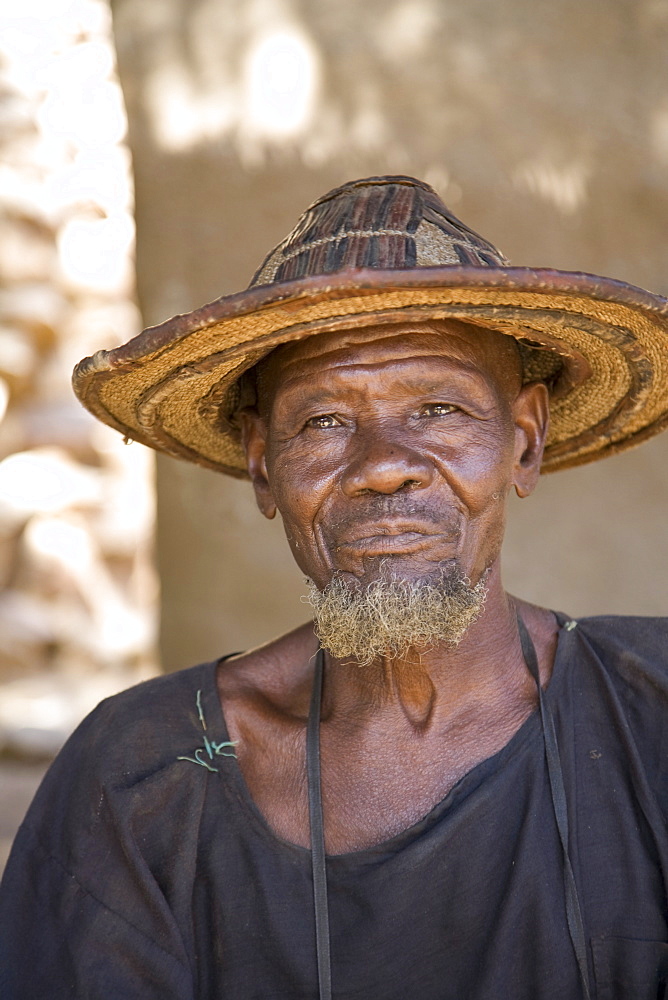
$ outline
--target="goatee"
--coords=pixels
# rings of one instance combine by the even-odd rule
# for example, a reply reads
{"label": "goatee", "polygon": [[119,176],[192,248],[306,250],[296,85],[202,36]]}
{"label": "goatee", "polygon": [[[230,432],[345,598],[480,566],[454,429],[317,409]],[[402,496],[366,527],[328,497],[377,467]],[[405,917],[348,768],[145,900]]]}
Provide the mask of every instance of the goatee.
{"label": "goatee", "polygon": [[353,659],[364,667],[380,657],[401,658],[412,648],[427,649],[440,644],[455,648],[483,609],[487,592],[484,575],[474,587],[455,563],[448,563],[437,575],[422,579],[406,580],[382,573],[380,577],[365,585],[337,574],[321,592],[311,581],[306,599],[313,609],[315,630],[322,646],[338,659]]}

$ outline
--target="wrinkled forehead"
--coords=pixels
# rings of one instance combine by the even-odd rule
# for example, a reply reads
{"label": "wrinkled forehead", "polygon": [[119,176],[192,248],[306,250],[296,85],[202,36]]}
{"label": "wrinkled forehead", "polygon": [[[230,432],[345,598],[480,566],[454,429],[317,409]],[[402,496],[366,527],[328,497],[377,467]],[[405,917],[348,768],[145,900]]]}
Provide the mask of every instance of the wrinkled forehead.
{"label": "wrinkled forehead", "polygon": [[516,394],[522,382],[522,366],[518,347],[513,337],[453,320],[385,326],[377,326],[319,335],[277,348],[256,366],[256,385],[258,404],[261,410],[268,410],[276,393],[285,387],[316,375],[324,370],[350,365],[385,363],[409,358],[424,359],[425,365],[431,357],[446,359],[479,371],[492,383],[499,386],[504,392]]}

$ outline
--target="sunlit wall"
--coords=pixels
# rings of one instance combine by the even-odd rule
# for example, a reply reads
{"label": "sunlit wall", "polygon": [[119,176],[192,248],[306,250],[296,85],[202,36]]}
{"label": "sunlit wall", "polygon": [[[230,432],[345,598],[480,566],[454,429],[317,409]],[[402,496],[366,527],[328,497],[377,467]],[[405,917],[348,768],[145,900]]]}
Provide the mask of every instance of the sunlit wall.
{"label": "sunlit wall", "polygon": [[[382,173],[409,173],[429,181],[459,217],[498,245],[513,263],[587,271],[622,279],[667,294],[666,245],[668,225],[668,109],[666,85],[668,1],[658,0],[556,0],[548,5],[529,0],[317,0],[112,0],[120,75],[126,98],[136,191],[138,295],[147,324],[243,288],[268,251],[286,236],[309,201],[348,179]],[[503,577],[512,593],[576,616],[601,613],[666,614],[668,434],[636,450],[542,480],[534,496],[510,507]],[[168,458],[158,458],[157,552],[161,567],[163,664],[170,670],[263,641],[304,619],[303,584],[275,522],[263,524],[247,485]]]}

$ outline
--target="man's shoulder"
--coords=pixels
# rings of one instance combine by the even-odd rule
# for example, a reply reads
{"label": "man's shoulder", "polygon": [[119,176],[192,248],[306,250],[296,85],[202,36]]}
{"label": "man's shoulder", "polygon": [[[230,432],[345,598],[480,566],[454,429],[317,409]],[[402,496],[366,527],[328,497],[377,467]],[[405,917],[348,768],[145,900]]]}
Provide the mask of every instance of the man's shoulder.
{"label": "man's shoulder", "polygon": [[589,739],[595,732],[600,740],[608,738],[606,758],[619,761],[618,775],[609,790],[614,799],[625,781],[633,785],[638,795],[642,786],[655,798],[663,815],[668,815],[668,768],[665,749],[668,744],[668,618],[607,615],[580,619],[571,633],[577,652],[573,659],[574,690],[581,715],[578,730]]}
{"label": "man's shoulder", "polygon": [[252,711],[253,706],[260,702],[265,710],[273,708],[278,715],[302,716],[308,708],[315,658],[319,646],[314,634],[312,623],[308,623],[265,644],[225,660],[221,663],[218,673],[218,689],[229,725],[232,716],[238,709]]}
{"label": "man's shoulder", "polygon": [[60,755],[68,759],[94,762],[98,773],[103,770],[107,776],[128,774],[134,766],[146,773],[158,769],[189,749],[204,732],[217,741],[225,737],[225,721],[221,713],[220,698],[231,704],[250,695],[272,700],[290,699],[290,691],[301,688],[303,680],[310,676],[309,629],[305,627],[255,649],[152,678],[105,699],[86,717],[71,736]]}
{"label": "man's shoulder", "polygon": [[102,735],[106,732],[127,737],[138,726],[147,732],[146,722],[150,720],[148,731],[158,733],[171,730],[182,721],[196,715],[196,704],[199,691],[215,689],[216,660],[154,677],[126,689],[101,701],[80,727],[85,731],[92,730]]}
{"label": "man's shoulder", "polygon": [[146,681],[102,701],[79,725],[51,765],[28,812],[18,841],[31,851],[36,843],[44,855],[56,858],[69,871],[76,871],[86,885],[96,882],[87,857],[92,841],[106,844],[110,852],[116,850],[114,830],[134,831],[134,837],[155,813],[181,808],[186,815],[195,810],[194,800],[203,794],[203,781],[198,777],[205,774],[198,758],[206,753],[207,722],[209,746],[220,746],[226,737],[218,734],[222,727],[215,683],[216,663],[208,663]]}
{"label": "man's shoulder", "polygon": [[620,615],[610,614],[578,618],[573,620],[582,631],[592,640],[619,650],[632,649],[658,654],[668,660],[668,617],[662,616]]}
{"label": "man's shoulder", "polygon": [[648,684],[656,690],[662,690],[668,700],[668,617],[602,615],[576,619],[577,630],[587,641],[603,664],[626,683],[635,686]]}
{"label": "man's shoulder", "polygon": [[[288,704],[301,703],[303,690],[310,690],[312,664],[309,649],[309,629],[305,628],[244,653],[236,654],[149,679],[103,700],[80,724],[61,751],[57,764],[61,772],[76,772],[81,780],[87,777],[117,786],[128,786],[163,770],[206,744],[203,737],[218,744],[227,741],[227,715],[233,716],[237,706],[258,700],[264,703]],[[225,706],[225,718],[221,710],[221,699]],[[313,646],[313,635],[310,629],[310,642]]]}
{"label": "man's shoulder", "polygon": [[152,678],[103,700],[80,724],[68,740],[51,767],[47,785],[57,783],[64,787],[70,784],[79,789],[88,788],[92,794],[95,789],[130,787],[140,780],[158,772],[197,743],[201,727],[202,703],[211,705],[215,690],[216,663],[206,663],[180,671]]}

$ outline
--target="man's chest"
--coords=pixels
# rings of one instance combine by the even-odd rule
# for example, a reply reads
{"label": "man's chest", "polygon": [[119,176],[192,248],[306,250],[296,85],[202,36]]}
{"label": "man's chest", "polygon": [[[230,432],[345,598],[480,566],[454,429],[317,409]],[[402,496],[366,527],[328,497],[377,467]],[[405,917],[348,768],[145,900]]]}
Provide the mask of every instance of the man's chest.
{"label": "man's chest", "polygon": [[[487,719],[455,727],[426,739],[409,738],[405,733],[347,734],[324,724],[321,728],[321,774],[326,847],[330,855],[365,849],[390,839],[418,822],[439,804],[462,778],[506,746],[532,711],[528,705],[494,725]],[[305,847],[310,846],[305,730],[295,727],[274,727],[273,732],[266,729],[238,747],[238,760],[250,796],[271,829],[283,840]]]}
{"label": "man's chest", "polygon": [[[365,815],[379,814],[380,848],[330,852],[327,862],[335,994],[351,1000],[370,995],[389,1000],[409,995],[438,998],[512,996],[553,1000],[556,996],[581,996],[578,972],[566,918],[563,860],[545,766],[542,733],[535,717],[496,755],[473,767],[442,800],[399,833],[383,837],[384,799],[402,790],[396,781],[380,786]],[[665,887],[650,830],[638,828],[635,790],[621,772],[599,776],[599,796],[593,809],[591,775],[566,771],[573,826],[573,859],[584,916],[587,946],[594,949],[593,983],[606,983],[614,956],[622,949],[630,988],[599,996],[649,1000],[648,982],[656,976],[658,951],[665,950]],[[272,839],[253,822],[231,830],[232,801],[224,801],[220,838],[206,841],[216,848],[215,877],[221,879],[210,921],[223,920],[219,937],[230,945],[238,925],[272,948],[271,983],[278,970],[289,970],[292,995],[313,995],[312,891],[309,854]],[[274,814],[287,825],[280,837],[294,841],[307,824],[303,781],[282,784],[302,813],[291,826],[288,811]],[[356,797],[348,815],[339,803],[340,815],[352,823],[365,791],[348,782]],[[276,996],[275,988],[258,986],[256,996]],[[416,787],[403,785],[404,793],[417,803]],[[245,887],[238,895],[230,892],[230,879]],[[263,809],[266,818],[279,797],[278,793]],[[383,760],[374,781],[388,768]]]}

